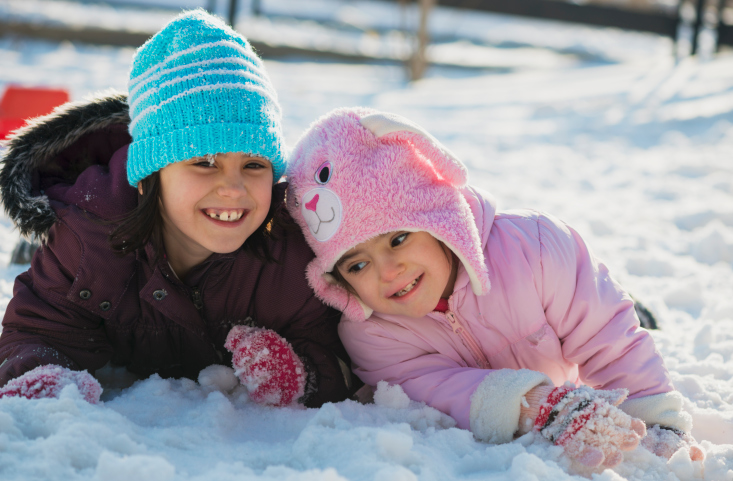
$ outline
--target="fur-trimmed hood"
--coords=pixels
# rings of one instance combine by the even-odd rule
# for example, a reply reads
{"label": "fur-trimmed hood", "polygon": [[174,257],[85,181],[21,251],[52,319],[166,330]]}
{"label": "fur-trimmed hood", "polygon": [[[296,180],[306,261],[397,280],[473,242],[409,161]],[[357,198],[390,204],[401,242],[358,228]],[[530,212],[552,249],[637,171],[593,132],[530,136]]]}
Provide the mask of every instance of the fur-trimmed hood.
{"label": "fur-trimmed hood", "polygon": [[81,102],[70,102],[59,107],[51,114],[33,119],[28,125],[14,132],[13,136],[5,144],[6,150],[2,155],[0,170],[0,193],[5,211],[24,236],[36,236],[44,240],[56,218],[47,191],[50,187],[60,184],[73,184],[82,171],[93,165],[107,165],[113,153],[131,141],[127,128],[129,121],[127,94],[115,93]]}

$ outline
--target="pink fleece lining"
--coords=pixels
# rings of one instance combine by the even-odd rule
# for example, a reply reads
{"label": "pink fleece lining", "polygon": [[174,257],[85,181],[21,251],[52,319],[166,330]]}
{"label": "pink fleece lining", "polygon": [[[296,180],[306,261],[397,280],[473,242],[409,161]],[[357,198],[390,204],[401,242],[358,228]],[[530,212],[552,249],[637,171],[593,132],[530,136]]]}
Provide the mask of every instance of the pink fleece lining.
{"label": "pink fleece lining", "polygon": [[[413,123],[401,117],[365,108],[337,109],[313,123],[295,146],[288,168],[288,209],[301,228],[316,257],[308,266],[306,274],[311,287],[324,302],[340,310],[351,320],[362,321],[371,315],[371,310],[337,283],[329,273],[342,255],[348,250],[377,235],[398,230],[427,232],[446,244],[466,267],[474,293],[480,295],[487,293],[490,287],[488,272],[478,231],[471,210],[462,192],[467,182],[465,166],[435,139]],[[331,165],[330,177],[325,181],[317,175],[321,166],[327,162]]]}

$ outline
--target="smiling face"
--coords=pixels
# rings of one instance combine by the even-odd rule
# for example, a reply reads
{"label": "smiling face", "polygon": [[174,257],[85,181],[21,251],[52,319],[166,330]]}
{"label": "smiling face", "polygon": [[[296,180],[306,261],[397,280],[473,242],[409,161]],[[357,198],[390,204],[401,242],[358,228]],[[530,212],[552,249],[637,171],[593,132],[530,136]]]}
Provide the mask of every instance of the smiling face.
{"label": "smiling face", "polygon": [[183,277],[194,266],[203,261],[213,253],[230,253],[240,248],[250,235],[258,229],[265,219],[270,208],[274,173],[268,160],[239,153],[225,153],[214,156],[211,162],[205,158],[196,158],[168,165],[160,171],[160,204],[163,223],[163,240],[169,262],[178,276]]}
{"label": "smiling face", "polygon": [[402,315],[416,318],[424,316],[435,309],[441,297],[448,297],[453,291],[457,269],[457,263],[453,258],[451,251],[427,232],[413,232],[397,231],[378,236],[360,244],[346,253],[336,264],[336,268],[343,279],[351,286],[362,302],[378,313]]}

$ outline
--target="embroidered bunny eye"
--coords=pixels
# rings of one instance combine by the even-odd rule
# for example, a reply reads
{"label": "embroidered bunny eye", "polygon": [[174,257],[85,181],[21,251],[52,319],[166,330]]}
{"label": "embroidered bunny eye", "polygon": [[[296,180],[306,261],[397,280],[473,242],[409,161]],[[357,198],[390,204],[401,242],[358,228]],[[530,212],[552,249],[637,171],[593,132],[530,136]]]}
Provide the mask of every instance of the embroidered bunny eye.
{"label": "embroidered bunny eye", "polygon": [[330,180],[332,173],[332,167],[331,163],[327,161],[322,164],[317,170],[315,176],[315,181],[320,184],[326,184]]}

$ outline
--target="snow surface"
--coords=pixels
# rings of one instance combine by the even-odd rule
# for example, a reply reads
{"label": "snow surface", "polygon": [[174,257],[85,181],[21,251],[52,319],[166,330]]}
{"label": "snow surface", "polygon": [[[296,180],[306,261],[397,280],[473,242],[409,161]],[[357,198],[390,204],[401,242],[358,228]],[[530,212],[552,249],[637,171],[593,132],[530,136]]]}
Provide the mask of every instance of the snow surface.
{"label": "snow surface", "polygon": [[[666,39],[599,29],[579,34],[569,26],[547,26],[535,46],[556,48],[572,36],[590,51],[618,40],[604,51],[634,50],[634,55],[605,55],[617,60],[546,64],[498,73],[489,70],[433,69],[426,80],[408,84],[401,66],[314,62],[303,59],[266,62],[285,112],[284,127],[290,145],[313,119],[338,106],[366,105],[404,115],[421,124],[467,163],[473,183],[494,192],[501,208],[528,207],[548,211],[575,226],[622,284],[657,315],[662,330],[651,332],[694,421],[693,434],[707,452],[705,463],[693,463],[681,452],[666,463],[640,448],[627,454],[621,466],[594,476],[594,480],[733,480],[733,138],[733,56],[723,54],[705,63],[692,58],[675,63]],[[408,399],[399,388],[380,387],[371,406],[349,401],[316,409],[266,408],[253,404],[226,366],[213,366],[203,371],[198,381],[151,378],[139,381],[123,370],[107,368],[97,374],[105,389],[100,406],[85,403],[73,386],[53,400],[0,399],[0,480],[17,480],[315,480],[578,480],[559,449],[529,434],[511,443],[499,446],[477,442],[468,431],[456,429],[451,418]],[[133,49],[56,44],[15,39],[0,39],[0,88],[12,83],[69,87],[74,100],[111,87],[124,91]],[[18,235],[6,217],[0,217],[0,265],[5,266]],[[0,267],[0,314],[12,295],[13,279],[27,266]],[[538,36],[527,28],[526,37],[516,41],[530,48]],[[503,29],[497,15],[490,28]]]}

